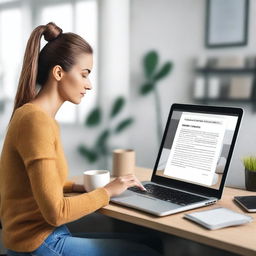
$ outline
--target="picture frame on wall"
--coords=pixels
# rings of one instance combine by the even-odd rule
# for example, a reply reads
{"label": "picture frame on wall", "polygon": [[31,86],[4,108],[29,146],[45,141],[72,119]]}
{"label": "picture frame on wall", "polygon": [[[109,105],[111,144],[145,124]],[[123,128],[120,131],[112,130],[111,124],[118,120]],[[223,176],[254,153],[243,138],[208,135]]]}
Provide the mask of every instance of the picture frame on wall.
{"label": "picture frame on wall", "polygon": [[249,0],[207,0],[206,9],[206,18],[205,41],[206,48],[228,47],[243,46],[247,45],[248,36],[249,4]]}

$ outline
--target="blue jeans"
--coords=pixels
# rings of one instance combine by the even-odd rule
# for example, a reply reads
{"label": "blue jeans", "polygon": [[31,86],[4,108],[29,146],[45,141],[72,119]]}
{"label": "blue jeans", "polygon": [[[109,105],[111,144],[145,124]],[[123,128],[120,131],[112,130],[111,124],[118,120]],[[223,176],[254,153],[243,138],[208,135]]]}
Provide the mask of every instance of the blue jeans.
{"label": "blue jeans", "polygon": [[133,241],[129,241],[125,239],[109,239],[89,238],[73,237],[66,226],[64,225],[57,228],[50,234],[39,248],[32,252],[15,252],[11,250],[6,251],[8,256],[26,256],[24,255],[37,256],[101,256],[161,256],[156,252],[150,248],[145,245],[137,243]]}

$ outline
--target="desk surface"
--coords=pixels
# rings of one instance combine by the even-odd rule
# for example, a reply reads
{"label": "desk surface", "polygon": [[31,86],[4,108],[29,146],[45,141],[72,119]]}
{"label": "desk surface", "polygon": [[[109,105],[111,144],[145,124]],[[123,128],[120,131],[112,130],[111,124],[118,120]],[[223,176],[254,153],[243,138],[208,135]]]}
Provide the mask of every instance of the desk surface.
{"label": "desk surface", "polygon": [[[246,213],[254,218],[253,222],[248,224],[239,226],[210,231],[183,218],[184,212],[163,217],[157,217],[132,209],[131,209],[110,203],[109,205],[99,210],[99,212],[105,215],[124,221],[150,228],[156,230],[188,239],[232,252],[243,255],[254,256],[256,255],[256,213],[250,214]],[[200,209],[198,208],[194,210],[186,211],[186,213],[205,209],[209,209],[219,207],[225,207],[238,212],[244,213],[232,200],[235,195],[256,195],[256,193],[243,190],[225,187],[222,198],[214,205],[206,207]],[[141,181],[150,180],[152,170],[144,168],[136,168],[136,175]],[[75,177],[72,179],[81,184],[81,177]]]}

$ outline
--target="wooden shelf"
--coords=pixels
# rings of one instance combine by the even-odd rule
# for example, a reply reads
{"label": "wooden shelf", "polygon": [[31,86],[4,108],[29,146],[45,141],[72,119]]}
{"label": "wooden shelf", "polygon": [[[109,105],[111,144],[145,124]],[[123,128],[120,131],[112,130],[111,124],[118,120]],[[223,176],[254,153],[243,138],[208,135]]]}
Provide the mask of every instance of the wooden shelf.
{"label": "wooden shelf", "polygon": [[[216,104],[221,103],[225,103],[230,104],[228,103],[241,104],[248,104],[252,105],[252,109],[254,113],[256,110],[256,67],[254,68],[214,68],[206,67],[204,68],[197,68],[196,67],[195,72],[197,76],[203,76],[205,80],[204,91],[205,89],[205,97],[201,98],[194,98],[192,99],[196,102],[205,104],[210,103],[214,103]],[[248,99],[242,98],[228,98],[228,95],[222,95],[221,94],[219,98],[211,98],[207,96],[209,92],[209,82],[211,78],[211,76],[218,76],[222,79],[221,77],[225,76],[230,77],[244,76],[246,75],[252,77],[252,89],[250,97]]]}
{"label": "wooden shelf", "polygon": [[217,99],[211,98],[199,98],[201,99],[194,98],[194,101],[201,102],[219,102],[236,103],[255,103],[256,105],[256,99],[235,99],[219,98],[215,98]]}
{"label": "wooden shelf", "polygon": [[245,74],[256,73],[256,68],[197,68],[196,71],[197,73],[208,74],[212,73],[219,74]]}

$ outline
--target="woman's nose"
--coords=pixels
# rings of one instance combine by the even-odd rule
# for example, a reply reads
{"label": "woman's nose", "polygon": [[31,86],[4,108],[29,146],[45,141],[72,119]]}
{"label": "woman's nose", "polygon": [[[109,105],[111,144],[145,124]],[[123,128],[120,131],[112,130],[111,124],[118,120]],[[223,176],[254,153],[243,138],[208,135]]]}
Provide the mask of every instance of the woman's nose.
{"label": "woman's nose", "polygon": [[88,78],[87,84],[86,82],[85,89],[87,90],[91,90],[92,89],[92,85],[90,80]]}

